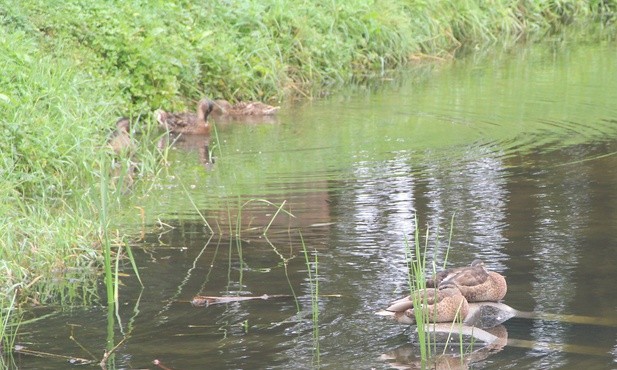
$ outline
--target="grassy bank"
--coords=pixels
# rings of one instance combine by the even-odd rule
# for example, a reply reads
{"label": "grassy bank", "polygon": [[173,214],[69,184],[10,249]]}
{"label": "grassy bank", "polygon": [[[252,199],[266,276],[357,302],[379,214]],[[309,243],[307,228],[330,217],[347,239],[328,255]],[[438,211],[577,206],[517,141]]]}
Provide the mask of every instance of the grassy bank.
{"label": "grassy bank", "polygon": [[118,1],[96,2],[50,0],[45,2],[4,0],[14,23],[43,40],[51,52],[59,47],[71,49],[73,61],[121,96],[123,110],[147,111],[162,106],[184,107],[186,98],[195,99],[204,94],[231,99],[279,100],[292,95],[304,96],[323,93],[338,85],[397,67],[416,57],[427,56],[448,57],[462,45],[472,45],[540,38],[573,26],[587,30],[591,24],[603,26],[612,23],[617,4],[615,0],[596,1],[568,0],[490,1],[393,1],[359,0],[344,2],[329,1],[267,0],[193,2],[189,1]]}
{"label": "grassy bank", "polygon": [[[85,75],[76,72],[73,63],[41,51],[39,40],[26,32],[3,24],[0,28],[0,61],[2,72],[0,79],[0,106],[2,107],[0,149],[2,160],[0,168],[0,228],[1,232],[0,243],[0,289],[8,298],[17,290],[21,298],[47,302],[65,295],[52,287],[76,268],[90,265],[98,259],[93,247],[96,233],[92,220],[95,213],[91,204],[76,202],[81,197],[87,198],[88,186],[93,187],[97,165],[94,160],[102,144],[100,131],[106,123],[100,118],[108,115],[113,103],[107,99],[109,95]],[[78,292],[73,296],[84,296]]]}
{"label": "grassy bank", "polygon": [[[1,151],[0,174],[0,231],[0,290],[8,296],[19,291],[20,302],[63,302],[93,297],[92,277],[101,263],[101,194],[110,191],[101,182],[115,158],[104,142],[117,116],[145,114],[147,124],[150,111],[158,107],[184,109],[202,95],[232,99],[280,100],[294,96],[310,96],[326,93],[343,84],[381,74],[422,57],[448,58],[463,45],[473,46],[501,42],[509,44],[525,39],[538,39],[573,29],[581,35],[592,29],[602,29],[611,38],[617,1],[493,1],[489,7],[482,1],[391,1],[361,0],[342,2],[268,1],[108,1],[104,2],[0,0],[0,103]],[[154,164],[139,171],[142,176],[156,171]],[[156,163],[149,151],[143,163]]]}
{"label": "grassy bank", "polygon": [[[117,157],[105,143],[115,120],[117,108],[123,104],[121,96],[74,63],[72,49],[67,47],[47,50],[44,40],[4,16],[0,23],[0,64],[2,68],[0,79],[0,126],[2,133],[0,140],[0,294],[8,298],[17,293],[15,304],[30,303],[81,303],[96,296],[95,281],[101,261],[101,194],[112,200],[122,196],[122,188],[116,186],[111,178],[112,164],[125,162],[129,159]],[[146,160],[139,165],[140,177],[152,172],[153,166]],[[109,190],[101,190],[102,180],[106,182]],[[116,202],[110,205],[110,213],[115,208],[120,203]],[[148,151],[138,149],[142,155]]]}

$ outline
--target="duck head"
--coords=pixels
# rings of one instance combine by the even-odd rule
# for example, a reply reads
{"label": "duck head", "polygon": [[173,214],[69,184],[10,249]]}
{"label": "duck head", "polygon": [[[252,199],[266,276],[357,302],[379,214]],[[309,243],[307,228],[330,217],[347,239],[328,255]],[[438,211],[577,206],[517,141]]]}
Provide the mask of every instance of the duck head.
{"label": "duck head", "polygon": [[197,109],[197,112],[199,119],[203,119],[205,121],[207,118],[212,112],[214,107],[214,103],[210,100],[206,98],[199,101]]}
{"label": "duck head", "polygon": [[480,259],[476,259],[472,261],[470,265],[472,267],[485,266],[484,261]]}
{"label": "duck head", "polygon": [[119,133],[120,132],[129,132],[130,130],[130,120],[126,117],[121,117],[116,123],[116,127]]}

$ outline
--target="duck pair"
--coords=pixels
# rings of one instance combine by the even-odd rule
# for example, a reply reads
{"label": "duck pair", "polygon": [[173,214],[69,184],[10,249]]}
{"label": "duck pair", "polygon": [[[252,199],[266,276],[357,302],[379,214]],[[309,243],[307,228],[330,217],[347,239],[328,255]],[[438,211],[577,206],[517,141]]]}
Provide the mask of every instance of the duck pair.
{"label": "duck pair", "polygon": [[208,134],[210,131],[210,125],[208,121],[209,116],[217,116],[221,117],[226,116],[232,117],[245,116],[267,116],[275,114],[280,107],[275,107],[259,102],[241,102],[234,105],[225,100],[218,100],[212,101],[206,98],[198,102],[196,113],[188,112],[176,113],[166,112],[159,109],[156,113],[156,117],[160,127],[171,133],[184,134]]}
{"label": "duck pair", "polygon": [[488,301],[495,302],[503,299],[507,291],[507,285],[504,277],[499,273],[487,270],[482,260],[474,260],[470,266],[448,269],[437,273],[434,279],[427,280],[425,289],[416,292],[412,295],[393,302],[384,312],[399,322],[405,324],[415,324],[415,305],[420,303],[424,315],[432,322],[452,322],[458,318],[464,320],[469,310],[469,302],[484,302]]}

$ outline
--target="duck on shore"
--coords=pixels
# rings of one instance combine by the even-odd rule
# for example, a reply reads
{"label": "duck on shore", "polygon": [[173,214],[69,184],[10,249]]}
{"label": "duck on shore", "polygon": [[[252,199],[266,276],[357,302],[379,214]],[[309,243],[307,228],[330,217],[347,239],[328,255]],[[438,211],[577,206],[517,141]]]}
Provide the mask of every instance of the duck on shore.
{"label": "duck on shore", "polygon": [[188,112],[174,113],[161,110],[156,110],[155,115],[160,127],[171,133],[184,134],[209,134],[210,130],[210,126],[207,120],[214,107],[214,103],[210,100],[205,98],[198,102],[196,113]]}
{"label": "duck on shore", "polygon": [[116,128],[108,138],[107,145],[115,153],[111,164],[110,175],[112,187],[122,187],[123,191],[128,191],[132,188],[133,182],[133,176],[137,169],[136,156],[137,146],[130,132],[131,123],[128,117],[122,117],[116,123]]}

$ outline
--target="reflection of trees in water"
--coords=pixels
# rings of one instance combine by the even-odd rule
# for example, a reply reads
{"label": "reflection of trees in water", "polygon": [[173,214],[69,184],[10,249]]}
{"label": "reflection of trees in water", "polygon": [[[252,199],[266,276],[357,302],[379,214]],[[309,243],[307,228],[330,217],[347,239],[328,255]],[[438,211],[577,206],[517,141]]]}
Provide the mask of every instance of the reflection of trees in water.
{"label": "reflection of trees in water", "polygon": [[[615,207],[615,197],[606,197],[598,183],[615,184],[615,159],[606,158],[602,161],[579,161],[593,156],[596,151],[607,152],[605,147],[594,145],[580,145],[553,152],[550,157],[530,155],[519,158],[520,162],[511,161],[526,168],[518,168],[519,176],[515,179],[520,190],[512,193],[509,224],[518,249],[515,253],[523,257],[512,260],[512,270],[530,271],[528,289],[535,302],[534,311],[573,314],[589,313],[595,316],[603,316],[601,306],[609,304],[614,312],[614,301],[608,303],[599,292],[605,289],[605,297],[612,296],[604,278],[591,282],[599,267],[607,264],[606,259],[615,261],[615,251],[607,250],[606,243],[599,244],[593,240],[597,234],[606,235],[596,224],[615,219],[614,212],[606,210]],[[531,334],[536,342],[566,344],[574,337],[584,337],[584,332],[565,323],[535,320]],[[550,368],[562,366],[567,360],[561,352],[554,352],[539,360],[540,366]],[[614,334],[609,334],[603,341],[615,341]],[[597,330],[596,334],[601,335],[607,330]],[[599,338],[590,339],[595,343],[600,343]],[[612,171],[612,179],[607,182],[607,177]],[[546,351],[538,347],[539,352]]]}
{"label": "reflection of trees in water", "polygon": [[507,241],[504,233],[507,208],[508,192],[506,187],[507,181],[504,176],[504,166],[499,153],[492,152],[486,148],[478,146],[467,148],[463,157],[457,160],[432,157],[428,152],[421,166],[423,179],[417,195],[418,203],[422,205],[424,217],[434,231],[439,228],[442,248],[436,251],[437,262],[441,263],[444,259],[451,219],[454,215],[453,237],[449,259],[458,263],[469,262],[476,258],[483,258],[492,269],[504,271],[503,261],[509,259],[503,250]]}
{"label": "reflection of trees in water", "polygon": [[[353,178],[346,183],[339,193],[340,217],[335,229],[347,243],[346,247],[336,251],[340,258],[364,271],[361,282],[349,281],[352,286],[357,286],[366,294],[375,294],[374,300],[379,301],[381,292],[377,291],[371,293],[368,286],[364,286],[366,281],[388,282],[394,285],[383,290],[393,291],[396,286],[400,288],[406,287],[407,271],[404,261],[405,255],[405,238],[413,241],[415,207],[413,198],[414,178],[411,174],[412,170],[409,164],[408,154],[402,152],[396,154],[394,159],[377,164],[372,161],[358,161],[353,165]],[[350,271],[351,276],[358,275]]]}

